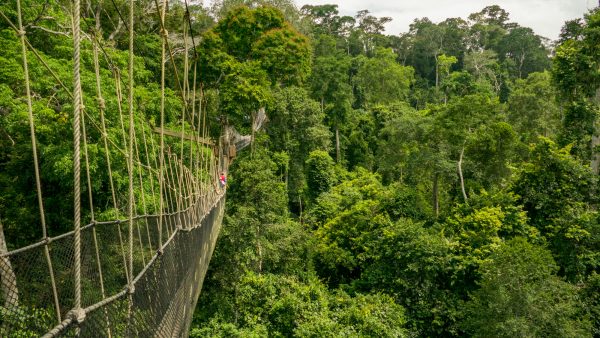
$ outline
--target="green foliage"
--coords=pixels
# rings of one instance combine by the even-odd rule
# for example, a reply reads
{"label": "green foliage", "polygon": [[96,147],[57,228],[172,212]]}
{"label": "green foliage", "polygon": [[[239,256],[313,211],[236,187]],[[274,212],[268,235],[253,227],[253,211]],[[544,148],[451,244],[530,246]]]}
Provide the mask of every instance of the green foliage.
{"label": "green foliage", "polygon": [[284,174],[287,184],[289,200],[300,209],[302,200],[306,194],[305,162],[313,150],[329,150],[331,141],[331,133],[323,123],[324,115],[317,102],[310,99],[307,90],[292,86],[274,91],[274,99],[271,105],[267,107],[270,122],[267,127],[272,149],[290,154],[288,167]]}
{"label": "green foliage", "polygon": [[[415,20],[407,34],[384,37],[382,28],[389,18],[376,18],[365,9],[352,17],[340,16],[336,5],[308,5],[302,8],[302,26],[309,35],[312,48],[306,49],[277,12],[254,5],[254,9],[234,8],[234,0],[223,4],[222,22],[205,35],[204,82],[218,89],[220,108],[247,125],[249,113],[266,103],[269,124],[253,156],[240,155],[232,169],[228,214],[195,323],[195,335],[232,336],[334,336],[588,336],[597,325],[588,321],[596,315],[599,231],[596,192],[597,180],[587,166],[596,113],[594,72],[584,74],[595,66],[595,12],[572,24],[558,47],[551,78],[546,41],[529,29],[510,22],[510,14],[498,6],[489,6],[465,19],[455,18],[435,23],[426,18]],[[329,154],[335,141],[336,164]],[[295,66],[302,74],[292,73]]]}
{"label": "green foliage", "polygon": [[253,53],[257,59],[261,60],[262,68],[266,70],[270,77],[273,83],[297,84],[302,84],[310,73],[310,46],[306,38],[289,26],[272,30],[263,35],[253,46],[254,51]]}
{"label": "green foliage", "polygon": [[[387,37],[382,31],[391,18],[377,18],[365,9],[352,16],[340,16],[337,5],[305,5],[300,13],[289,0],[221,0],[209,8],[190,4],[191,29],[196,36],[199,77],[196,87],[213,136],[222,131],[217,119],[223,115],[244,134],[249,134],[253,113],[264,106],[269,119],[264,132],[256,131],[252,151],[240,151],[228,174],[227,212],[192,327],[191,337],[336,337],[581,336],[598,335],[600,247],[597,178],[587,165],[597,150],[590,146],[597,131],[600,43],[598,9],[566,24],[551,62],[543,39],[529,29],[510,22],[510,14],[498,6],[489,6],[465,19],[454,18],[435,23],[426,18],[415,20],[407,33]],[[0,212],[10,250],[41,238],[34,180],[20,41],[4,21],[0,20]],[[43,194],[50,236],[72,227],[72,139],[72,103],[68,94],[29,50],[28,54],[38,149],[41,156]],[[160,26],[155,15],[147,15],[154,4],[146,1],[135,9],[134,116],[141,162],[156,161],[154,145],[145,153],[143,135],[156,145],[152,130],[160,120]],[[123,196],[128,186],[124,139],[114,74],[128,66],[127,29],[117,26],[119,18],[114,6],[100,5],[100,31],[94,32],[103,42],[100,73],[116,196]],[[113,208],[104,146],[97,125],[99,118],[91,43],[92,13],[84,11],[85,38],[82,44],[82,76],[95,216],[99,221],[123,216],[124,200]],[[73,44],[69,35],[50,33],[71,26],[64,2],[23,0],[27,38],[66,86],[71,86]],[[183,60],[180,45],[186,10],[182,1],[171,2],[165,24],[175,54],[172,60],[180,77]],[[166,128],[179,130],[183,104],[174,70],[168,63],[165,103]],[[33,329],[55,321],[49,312],[22,308],[16,318],[1,318],[18,322],[23,337],[39,333]],[[145,181],[134,190],[140,211],[156,212],[157,186]],[[208,154],[212,150],[184,145],[169,138],[166,143],[174,153]],[[0,4],[0,10],[15,21],[14,1]],[[86,185],[83,192],[84,218],[89,219]],[[122,89],[131,76],[120,71]],[[111,264],[115,274],[123,275],[118,264]],[[125,9],[125,2],[117,0],[116,7]]]}
{"label": "green foliage", "polygon": [[375,55],[371,58],[360,58],[357,60],[358,66],[358,70],[354,79],[354,83],[364,99],[365,106],[370,106],[376,104],[388,104],[407,99],[409,90],[414,80],[414,70],[410,67],[402,66],[395,61],[396,57],[391,49],[375,49]]}
{"label": "green foliage", "polygon": [[596,9],[586,14],[583,21],[570,22],[570,27],[565,27],[571,32],[568,39],[565,38],[557,48],[552,67],[553,81],[558,90],[560,100],[565,104],[566,110],[560,140],[562,145],[573,144],[573,153],[582,160],[588,160],[597,154],[597,149],[591,149],[590,144],[592,137],[597,131],[598,99],[598,91],[600,87],[600,74],[597,70],[600,63],[600,51],[598,47],[600,40],[600,11]]}
{"label": "green foliage", "polygon": [[547,227],[547,222],[561,217],[564,210],[573,204],[591,202],[596,188],[596,179],[589,169],[571,157],[569,153],[569,148],[560,148],[549,139],[541,138],[539,143],[531,148],[531,162],[524,164],[522,171],[514,184],[513,190],[519,195],[532,224],[537,227],[545,234]]}
{"label": "green foliage", "polygon": [[326,151],[316,150],[310,153],[308,159],[306,160],[307,184],[310,194],[311,199],[315,199],[321,194],[329,190],[336,182],[333,160]]}
{"label": "green foliage", "polygon": [[293,277],[268,274],[258,275],[249,272],[240,281],[236,299],[236,323],[228,323],[220,319],[213,319],[205,326],[193,329],[191,336],[198,337],[207,334],[218,337],[235,336],[262,336],[267,335],[277,337],[320,337],[324,335],[334,337],[350,336],[405,337],[403,308],[394,303],[391,298],[384,295],[358,295],[351,297],[341,290],[331,293],[317,280],[313,278],[306,281],[300,281]]}
{"label": "green foliage", "polygon": [[502,245],[492,257],[492,260],[481,267],[482,279],[480,284],[481,288],[473,293],[471,300],[466,305],[466,315],[463,326],[475,337],[487,337],[491,336],[504,337],[524,336],[539,337],[557,336],[564,337],[574,337],[587,336],[589,332],[589,320],[581,315],[582,309],[577,297],[575,287],[563,281],[555,275],[557,268],[549,251],[543,248],[530,244],[522,238],[516,238]]}
{"label": "green foliage", "polygon": [[554,137],[558,132],[560,125],[560,112],[555,100],[556,94],[556,89],[552,86],[550,73],[545,72],[543,73],[532,73],[524,80],[517,80],[511,92],[508,102],[509,119],[515,130],[523,142],[527,144],[535,142],[538,136],[542,136],[550,138]]}
{"label": "green foliage", "polygon": [[588,278],[585,284],[585,286],[581,291],[581,298],[584,304],[583,305],[587,312],[587,316],[590,318],[592,326],[592,334],[597,337],[600,333],[600,275],[596,273],[592,273]]}
{"label": "green foliage", "polygon": [[526,78],[529,73],[536,72],[540,72],[549,68],[550,64],[548,57],[548,51],[542,43],[541,38],[535,34],[531,28],[517,26],[509,30],[508,34],[504,36],[496,48],[500,61],[505,61],[508,67],[509,74],[515,78]]}
{"label": "green foliage", "polygon": [[386,200],[387,192],[380,183],[379,178],[363,169],[359,169],[354,177],[335,186],[330,192],[323,194],[318,198],[311,215],[316,230],[315,234],[318,244],[316,248],[318,267],[324,275],[329,276],[331,284],[346,283],[358,276],[370,257],[373,248],[371,246],[379,231],[392,223],[384,208],[382,201]]}
{"label": "green foliage", "polygon": [[541,139],[539,144],[531,149],[531,163],[524,164],[523,169],[513,186],[513,190],[520,196],[520,200],[528,214],[531,224],[537,228],[550,242],[550,246],[562,270],[570,279],[583,274],[589,269],[597,266],[597,259],[590,259],[594,249],[588,245],[596,245],[598,237],[597,214],[590,208],[597,203],[596,193],[597,185],[597,177],[591,173],[588,167],[581,164],[570,156],[568,148],[559,148],[551,141],[547,139]]}
{"label": "green foliage", "polygon": [[287,23],[281,11],[273,7],[263,6],[253,9],[242,5],[227,12],[214,28],[205,33],[199,47],[201,76],[201,81],[214,88],[219,88],[221,107],[231,118],[231,122],[239,126],[246,125],[250,113],[268,104],[272,99],[271,85],[286,85],[301,84],[308,76],[310,72],[311,49],[308,39]]}
{"label": "green foliage", "polygon": [[439,231],[425,228],[422,223],[417,223],[407,219],[401,219],[388,226],[375,230],[372,236],[372,241],[369,245],[370,263],[363,265],[363,271],[359,279],[354,281],[353,286],[359,290],[375,290],[393,295],[394,299],[406,309],[408,318],[408,325],[413,335],[424,336],[432,336],[456,334],[455,323],[459,314],[459,298],[453,291],[453,280],[451,275],[452,265],[452,245]]}
{"label": "green foliage", "polygon": [[3,337],[18,338],[30,338],[39,337],[41,333],[44,333],[44,329],[52,326],[54,319],[54,314],[46,309],[32,308],[21,306],[9,310],[4,307],[0,307],[0,322],[7,323],[12,330],[10,331],[4,331],[7,327],[3,327],[0,331]]}

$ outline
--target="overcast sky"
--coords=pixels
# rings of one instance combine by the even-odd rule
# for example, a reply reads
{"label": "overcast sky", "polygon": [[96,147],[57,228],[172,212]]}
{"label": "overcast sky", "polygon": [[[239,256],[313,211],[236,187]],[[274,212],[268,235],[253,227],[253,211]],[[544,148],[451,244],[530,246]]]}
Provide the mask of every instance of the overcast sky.
{"label": "overcast sky", "polygon": [[598,5],[598,0],[449,0],[373,0],[369,1],[361,0],[295,0],[299,8],[306,4],[316,5],[321,4],[338,4],[340,15],[347,15],[354,16],[358,10],[367,9],[376,17],[388,16],[393,19],[386,27],[386,33],[395,35],[408,31],[409,25],[416,18],[428,17],[432,21],[437,23],[447,18],[456,17],[467,18],[469,14],[479,11],[489,5],[497,4],[510,13],[511,21],[516,22],[522,26],[530,27],[539,35],[552,39],[557,39],[564,21],[581,17],[590,9]]}

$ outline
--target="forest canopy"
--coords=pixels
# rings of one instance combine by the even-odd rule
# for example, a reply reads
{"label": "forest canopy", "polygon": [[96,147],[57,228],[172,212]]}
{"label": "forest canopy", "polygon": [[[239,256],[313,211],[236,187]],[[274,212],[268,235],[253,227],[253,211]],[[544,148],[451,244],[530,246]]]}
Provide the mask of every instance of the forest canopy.
{"label": "forest canopy", "polygon": [[[434,22],[427,18],[415,19],[406,33],[388,36],[383,27],[394,18],[374,16],[367,8],[347,17],[333,4],[296,6],[291,0],[219,0],[207,8],[193,1],[171,0],[162,31],[154,0],[138,0],[135,13],[134,116],[141,127],[136,143],[160,123],[161,36],[166,30],[174,51],[166,71],[165,126],[175,128],[186,105],[178,80],[183,71],[198,72],[183,86],[194,89],[212,136],[217,140],[225,123],[252,136],[252,145],[238,154],[227,175],[227,200],[225,219],[193,319],[190,337],[466,337],[600,337],[600,222],[599,207],[600,136],[600,8],[592,9],[580,19],[565,22],[559,40],[551,41],[512,21],[509,12],[494,4],[466,17]],[[50,76],[40,59],[47,63],[66,84],[72,75],[72,43],[69,1],[23,0],[23,18],[29,40],[39,57],[29,52],[34,114],[50,236],[72,229],[72,139],[73,105],[67,104],[69,93]],[[41,238],[19,37],[6,19],[0,19],[0,221],[9,251]],[[127,67],[128,28],[120,17],[127,7],[125,0],[88,1],[83,16],[82,90],[89,115],[99,118],[93,47],[96,40],[102,48],[99,69],[109,127],[106,134],[121,144],[117,83],[130,81],[125,71],[117,81],[114,69]],[[86,147],[94,160],[88,165],[95,182],[91,188],[97,206],[113,205],[100,131],[94,130]],[[123,158],[112,163],[116,192],[127,191],[127,165]],[[157,194],[140,183],[135,192],[148,198],[136,208],[154,211]],[[96,219],[107,219],[123,212],[121,207],[97,209]],[[0,5],[8,20],[16,21],[14,0]],[[251,127],[262,108],[267,116],[267,124],[258,132]],[[198,153],[209,151],[168,142],[175,152]],[[83,198],[84,219],[89,220],[93,210]],[[185,121],[185,127],[192,131],[194,121]]]}

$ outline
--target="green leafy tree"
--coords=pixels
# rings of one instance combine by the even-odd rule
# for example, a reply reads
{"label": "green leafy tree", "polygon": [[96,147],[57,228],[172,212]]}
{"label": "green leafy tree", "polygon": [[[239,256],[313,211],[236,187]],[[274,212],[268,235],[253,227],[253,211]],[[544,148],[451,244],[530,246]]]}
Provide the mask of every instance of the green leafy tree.
{"label": "green leafy tree", "polygon": [[339,164],[341,160],[340,127],[345,123],[354,99],[349,75],[350,73],[351,61],[350,57],[335,51],[335,49],[332,45],[333,41],[331,38],[321,38],[318,43],[317,50],[323,49],[322,55],[317,54],[314,62],[312,75],[310,80],[311,90],[314,98],[320,102],[322,111],[326,114],[329,125],[334,129],[335,133],[336,159]]}
{"label": "green leafy tree", "polygon": [[496,48],[500,61],[507,61],[510,75],[514,78],[526,78],[529,73],[536,72],[542,72],[550,67],[550,60],[548,57],[548,51],[542,42],[541,38],[535,34],[531,28],[521,27],[514,27],[504,36]]}
{"label": "green leafy tree", "polygon": [[531,225],[536,227],[549,241],[550,247],[558,262],[562,272],[572,279],[577,279],[598,264],[596,259],[588,260],[590,254],[594,251],[593,247],[598,240],[598,230],[596,213],[593,209],[597,202],[596,194],[597,184],[597,178],[588,168],[569,155],[569,148],[560,148],[553,142],[547,139],[541,138],[539,143],[531,148],[531,162],[524,164],[522,169],[512,188],[515,193],[520,196],[520,201],[528,215]]}
{"label": "green leafy tree", "polygon": [[334,169],[334,162],[327,152],[319,150],[315,150],[310,153],[306,163],[307,179],[308,191],[312,200],[316,198],[321,194],[329,190],[336,182],[336,175]]}
{"label": "green leafy tree", "polygon": [[396,301],[406,309],[408,327],[412,335],[419,336],[459,335],[456,324],[460,314],[460,297],[454,292],[452,272],[453,259],[452,250],[453,245],[441,232],[404,217],[388,226],[373,230],[372,239],[365,254],[370,258],[368,264],[364,264],[362,274],[351,285],[359,291],[372,290],[392,295]]}
{"label": "green leafy tree", "polygon": [[272,97],[271,89],[273,85],[284,85],[301,84],[310,73],[311,49],[307,38],[290,25],[279,10],[273,7],[264,6],[253,9],[241,6],[228,11],[215,27],[205,33],[199,47],[202,82],[220,90],[223,110],[231,116],[238,126],[248,120],[251,113],[266,105]]}
{"label": "green leafy tree", "polygon": [[560,111],[555,99],[556,97],[556,91],[551,82],[551,76],[549,72],[543,73],[532,73],[525,79],[516,81],[508,100],[508,117],[515,130],[523,142],[528,144],[536,141],[538,136],[542,136],[554,139],[560,126]]}
{"label": "green leafy tree", "polygon": [[302,204],[307,190],[305,163],[312,151],[317,150],[328,151],[331,147],[331,133],[324,123],[325,114],[321,110],[318,103],[310,98],[307,90],[293,86],[274,91],[274,100],[267,108],[269,119],[267,130],[271,144],[271,149],[284,152],[289,155],[288,170],[284,173],[287,184],[289,200],[297,207],[297,211],[301,213],[303,208]]}
{"label": "green leafy tree", "polygon": [[494,49],[500,44],[501,40],[506,34],[507,30],[517,25],[509,22],[510,16],[508,12],[497,5],[492,5],[484,8],[479,12],[470,14],[468,18],[472,23],[469,32],[469,48],[472,50],[489,50]]}
{"label": "green leafy tree", "polygon": [[313,337],[328,336],[332,337],[355,336],[406,337],[404,313],[403,308],[393,302],[389,296],[381,295],[356,295],[352,297],[340,290],[329,292],[321,282],[314,278],[303,281],[293,277],[269,274],[259,275],[247,272],[241,279],[236,305],[238,311],[235,324],[220,320],[212,320],[208,325],[192,330],[192,337],[207,334],[222,336],[229,334],[236,336],[262,336],[266,335],[280,337]]}
{"label": "green leafy tree", "polygon": [[400,101],[406,100],[413,80],[414,72],[412,68],[403,66],[396,62],[396,56],[391,49],[376,49],[374,57],[370,58],[363,57],[358,59],[358,70],[356,75],[353,80],[358,90],[361,92],[364,99],[364,105],[368,107],[377,104],[388,104]]}
{"label": "green leafy tree", "polygon": [[599,105],[598,100],[598,92],[600,88],[600,76],[597,71],[600,61],[599,38],[598,30],[600,26],[600,11],[596,9],[585,15],[584,21],[570,22],[563,37],[563,41],[557,48],[552,69],[553,79],[559,91],[561,100],[566,106],[565,116],[563,120],[563,129],[561,133],[562,145],[574,143],[574,153],[582,160],[591,160],[591,165],[594,173],[598,174],[600,166],[600,158],[596,149],[600,143],[600,139],[596,136],[599,129],[597,115]]}
{"label": "green leafy tree", "polygon": [[470,301],[466,304],[464,326],[474,337],[509,337],[522,336],[541,337],[558,336],[581,337],[590,335],[589,319],[582,315],[581,305],[576,295],[575,287],[563,281],[555,275],[557,268],[548,250],[531,244],[521,238],[516,238],[500,246],[490,261],[481,267],[482,278],[479,289],[473,293]]}

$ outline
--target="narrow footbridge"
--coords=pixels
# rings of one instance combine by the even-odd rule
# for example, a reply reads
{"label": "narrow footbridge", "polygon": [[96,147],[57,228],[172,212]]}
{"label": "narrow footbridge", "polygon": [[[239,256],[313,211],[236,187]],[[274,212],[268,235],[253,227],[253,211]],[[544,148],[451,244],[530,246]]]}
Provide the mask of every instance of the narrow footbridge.
{"label": "narrow footbridge", "polygon": [[[226,189],[219,180],[235,153],[226,136],[210,139],[205,101],[200,90],[196,89],[196,57],[189,62],[188,33],[191,26],[188,11],[183,21],[184,37],[177,39],[183,52],[175,57],[168,33],[164,28],[166,1],[155,2],[162,39],[162,68],[160,118],[156,108],[152,119],[135,99],[134,66],[134,0],[128,0],[128,8],[121,8],[124,14],[130,13],[127,21],[118,13],[129,32],[129,57],[127,69],[120,69],[111,56],[111,45],[103,41],[101,32],[82,28],[80,0],[74,0],[71,14],[73,47],[73,76],[69,79],[59,76],[35,47],[23,22],[21,0],[13,0],[14,8],[0,16],[14,30],[14,38],[20,41],[23,72],[21,99],[27,102],[28,130],[24,131],[31,150],[31,190],[36,192],[36,204],[32,210],[39,210],[39,237],[17,248],[7,241],[0,217],[0,337],[68,336],[103,337],[183,337],[187,334],[223,219]],[[72,146],[72,182],[61,191],[45,191],[46,182],[43,169],[50,167],[53,160],[39,150],[49,145],[36,140],[36,108],[44,98],[34,92],[29,68],[32,58],[48,78],[56,82],[57,99],[72,107],[72,135],[59,142]],[[182,108],[180,120],[165,122],[165,108],[169,108],[165,98],[165,67],[170,64]],[[57,211],[44,209],[48,198],[61,197],[72,199],[73,216],[66,231],[58,234],[55,229],[66,226],[47,216]],[[95,73],[95,90],[88,82],[82,91],[82,74],[85,70],[89,80]],[[113,83],[103,83],[100,74],[111,72]],[[7,238],[18,238],[19,234],[7,233]],[[96,28],[101,26],[96,16]]]}

